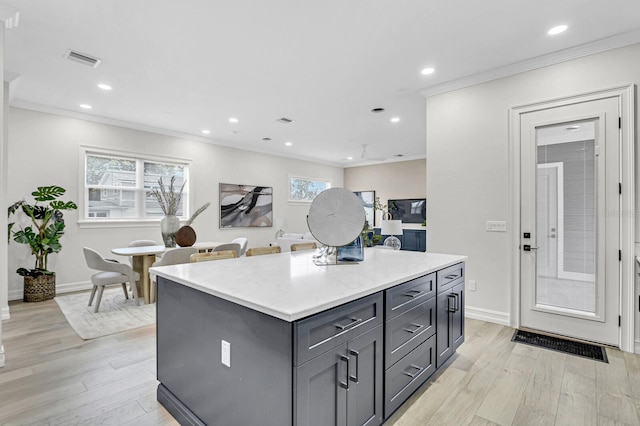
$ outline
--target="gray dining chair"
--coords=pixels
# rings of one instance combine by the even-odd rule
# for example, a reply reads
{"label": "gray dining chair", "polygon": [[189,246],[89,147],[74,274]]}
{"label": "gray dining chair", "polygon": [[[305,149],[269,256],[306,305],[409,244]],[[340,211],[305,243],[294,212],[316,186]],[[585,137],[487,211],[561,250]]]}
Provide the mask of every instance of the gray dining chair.
{"label": "gray dining chair", "polygon": [[[183,248],[175,248],[166,251],[161,258],[152,264],[152,267],[164,266],[189,263],[191,255],[197,253],[199,249],[192,247],[185,247]],[[157,279],[155,275],[152,276],[150,291],[150,302],[153,303],[156,297]]]}
{"label": "gray dining chair", "polygon": [[212,252],[216,252],[223,251],[232,250],[236,252],[238,258],[239,257],[241,256],[241,244],[231,242],[233,243],[227,243],[219,245],[212,250]]}
{"label": "gray dining chair", "polygon": [[129,265],[104,259],[96,250],[85,247],[83,249],[86,262],[89,268],[101,271],[92,275],[91,280],[93,285],[88,306],[92,304],[97,291],[97,297],[94,309],[94,313],[98,312],[99,307],[105,286],[110,285],[122,285],[123,290],[127,299],[129,298],[126,286],[127,281],[131,286],[132,292],[136,305],[140,305],[137,290],[136,281],[139,280],[139,274],[132,269]]}

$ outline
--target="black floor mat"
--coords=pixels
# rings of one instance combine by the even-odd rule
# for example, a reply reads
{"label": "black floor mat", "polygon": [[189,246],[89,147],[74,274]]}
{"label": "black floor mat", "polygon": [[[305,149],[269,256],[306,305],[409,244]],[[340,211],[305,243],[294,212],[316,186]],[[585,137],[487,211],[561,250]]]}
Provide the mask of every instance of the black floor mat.
{"label": "black floor mat", "polygon": [[608,361],[605,348],[601,346],[554,337],[521,330],[516,330],[511,340],[515,342],[522,343],[579,356],[608,363]]}

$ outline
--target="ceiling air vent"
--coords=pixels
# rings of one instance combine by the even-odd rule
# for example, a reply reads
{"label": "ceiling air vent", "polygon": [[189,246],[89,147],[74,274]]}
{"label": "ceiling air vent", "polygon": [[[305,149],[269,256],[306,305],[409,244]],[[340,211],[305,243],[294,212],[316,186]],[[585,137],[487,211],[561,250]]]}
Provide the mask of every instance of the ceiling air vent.
{"label": "ceiling air vent", "polygon": [[294,120],[283,117],[276,120],[276,121],[281,123],[284,124],[289,124],[293,122],[294,122]]}
{"label": "ceiling air vent", "polygon": [[75,51],[69,50],[65,51],[64,57],[70,60],[74,61],[96,68],[99,66],[102,61],[99,59],[86,54]]}

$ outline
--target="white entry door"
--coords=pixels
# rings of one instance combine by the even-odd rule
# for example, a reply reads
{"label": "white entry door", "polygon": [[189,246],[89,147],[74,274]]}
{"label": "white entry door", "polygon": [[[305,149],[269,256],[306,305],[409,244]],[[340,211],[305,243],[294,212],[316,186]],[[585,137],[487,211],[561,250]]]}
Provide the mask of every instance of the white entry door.
{"label": "white entry door", "polygon": [[619,192],[620,172],[619,110],[618,99],[614,97],[528,112],[520,116],[521,170],[520,295],[521,326],[592,341],[619,346],[620,245],[620,196]]}

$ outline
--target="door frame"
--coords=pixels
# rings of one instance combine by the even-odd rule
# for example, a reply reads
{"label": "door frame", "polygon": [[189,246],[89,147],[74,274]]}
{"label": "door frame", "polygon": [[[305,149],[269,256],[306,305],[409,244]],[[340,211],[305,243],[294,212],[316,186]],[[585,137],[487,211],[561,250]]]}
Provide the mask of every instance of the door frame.
{"label": "door frame", "polygon": [[614,97],[618,99],[621,122],[619,132],[621,185],[620,240],[621,253],[620,272],[621,281],[620,290],[619,311],[621,316],[619,341],[621,350],[635,353],[635,221],[635,174],[634,170],[635,156],[634,144],[635,138],[635,84],[623,86],[556,99],[517,106],[509,108],[509,202],[508,220],[513,224],[509,244],[509,276],[511,280],[511,306],[510,325],[516,328],[520,327],[520,298],[521,294],[520,283],[520,235],[521,231],[520,214],[520,154],[520,116],[527,113],[579,103]]}

